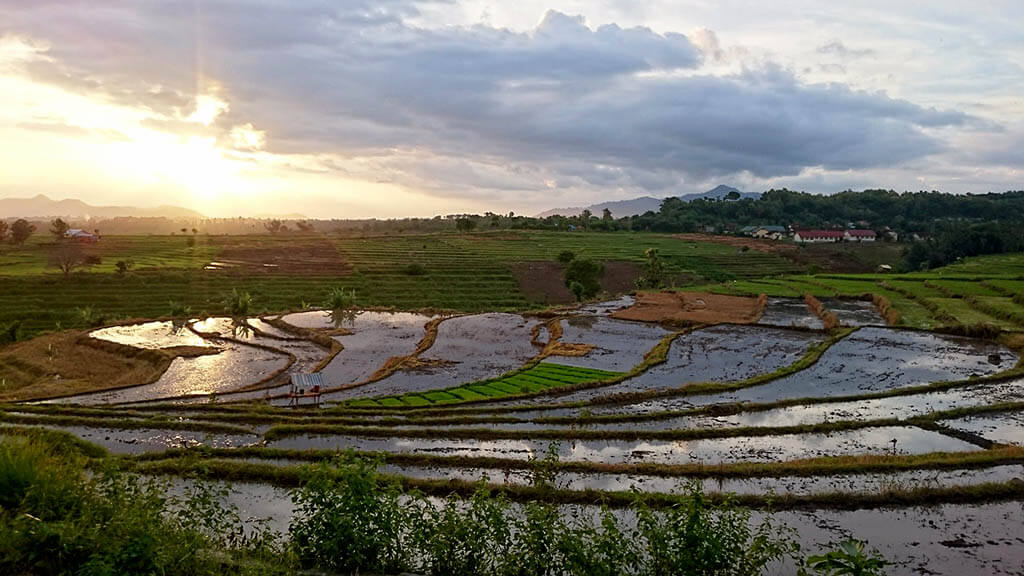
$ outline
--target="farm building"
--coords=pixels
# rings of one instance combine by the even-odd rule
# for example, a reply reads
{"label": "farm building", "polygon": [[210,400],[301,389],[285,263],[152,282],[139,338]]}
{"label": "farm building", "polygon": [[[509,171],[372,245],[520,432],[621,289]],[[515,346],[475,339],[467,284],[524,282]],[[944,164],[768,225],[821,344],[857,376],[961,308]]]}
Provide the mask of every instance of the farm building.
{"label": "farm building", "polygon": [[65,232],[65,238],[71,239],[85,243],[93,243],[98,242],[100,236],[80,229],[70,229]]}
{"label": "farm building", "polygon": [[796,230],[793,237],[795,242],[800,243],[818,243],[839,242],[844,240],[845,236],[844,232],[839,230]]}
{"label": "farm building", "polygon": [[853,230],[846,230],[844,236],[844,240],[851,242],[875,242],[877,234],[872,230],[855,229]]}
{"label": "farm building", "polygon": [[740,229],[741,234],[757,238],[763,238],[779,240],[785,237],[787,233],[787,227],[775,225],[759,225],[757,226],[746,226]]}

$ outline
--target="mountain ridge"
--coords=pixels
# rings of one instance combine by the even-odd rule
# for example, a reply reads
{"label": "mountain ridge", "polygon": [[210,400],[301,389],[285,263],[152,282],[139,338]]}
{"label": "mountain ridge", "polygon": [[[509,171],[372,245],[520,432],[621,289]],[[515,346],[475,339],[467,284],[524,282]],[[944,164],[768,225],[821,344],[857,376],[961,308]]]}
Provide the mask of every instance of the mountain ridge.
{"label": "mountain ridge", "polygon": [[82,219],[88,218],[97,219],[104,219],[120,217],[163,217],[173,219],[193,218],[202,219],[206,217],[197,211],[177,206],[163,205],[151,208],[145,208],[129,206],[93,206],[81,200],[70,198],[55,200],[43,194],[39,194],[29,198],[0,198],[0,218],[52,218],[56,217]]}
{"label": "mountain ridge", "polygon": [[[605,208],[609,209],[614,217],[618,218],[642,214],[648,211],[658,211],[664,199],[647,196],[642,196],[636,198],[623,200],[602,202],[583,207],[556,208],[537,214],[536,217],[541,218],[555,215],[568,216],[577,216],[585,209],[589,209],[595,216],[600,216]],[[683,201],[688,202],[699,199],[724,199],[731,191],[740,194],[740,199],[759,199],[762,193],[754,192],[744,192],[734,187],[723,185],[719,185],[702,193],[692,193],[676,196]]]}

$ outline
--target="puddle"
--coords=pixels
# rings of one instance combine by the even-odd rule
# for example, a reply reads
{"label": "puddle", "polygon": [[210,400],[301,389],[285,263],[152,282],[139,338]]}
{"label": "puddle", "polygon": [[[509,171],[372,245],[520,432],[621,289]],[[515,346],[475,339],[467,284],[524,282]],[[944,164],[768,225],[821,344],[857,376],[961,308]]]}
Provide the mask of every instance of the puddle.
{"label": "puddle", "polygon": [[1024,413],[1018,412],[1008,412],[973,416],[952,420],[946,420],[941,422],[952,428],[977,434],[988,440],[1002,444],[1009,444],[1024,445]]}
{"label": "puddle", "polygon": [[869,325],[884,326],[886,323],[871,301],[840,299],[821,299],[823,304],[829,311],[833,312],[842,326],[862,326]]}
{"label": "puddle", "polygon": [[532,327],[539,321],[512,314],[490,313],[451,318],[439,323],[437,339],[432,347],[420,356],[422,360],[444,360],[444,364],[397,372],[380,381],[330,396],[330,400],[377,396],[439,389],[498,376],[519,368],[540,351],[530,343]]}
{"label": "puddle", "polygon": [[285,356],[227,341],[219,354],[188,358],[175,358],[165,373],[154,383],[119,390],[91,393],[57,400],[53,402],[64,403],[99,404],[143,401],[187,395],[196,395],[226,392],[253,384],[285,366],[289,360]]}
{"label": "puddle", "polygon": [[627,372],[642,362],[644,357],[660,340],[671,332],[657,325],[619,320],[596,316],[579,316],[562,320],[563,335],[560,342],[592,344],[596,348],[583,357],[551,357],[551,361],[566,365],[611,371]]}
{"label": "puddle", "polygon": [[149,322],[135,325],[117,326],[99,329],[89,333],[90,337],[135,347],[149,349],[158,349],[182,346],[209,347],[213,345],[191,331],[187,327],[183,322],[166,322]]}
{"label": "puddle", "polygon": [[[205,481],[207,485],[227,491],[225,495],[218,499],[222,506],[235,509],[248,534],[261,521],[267,528],[281,535],[287,535],[290,522],[295,517],[295,509],[290,496],[290,490],[266,484],[239,482]],[[158,481],[167,483],[166,494],[180,498],[185,497],[196,484],[195,480],[176,477],[162,477],[157,477]]]}
{"label": "puddle", "polygon": [[626,295],[614,300],[588,304],[568,313],[572,314],[606,316],[610,315],[614,311],[630,307],[635,303],[635,298],[629,295]]}
{"label": "puddle", "polygon": [[763,314],[758,323],[764,325],[788,327],[800,327],[816,329],[823,329],[823,325],[820,319],[809,310],[803,299],[787,298],[769,298]]}
{"label": "puddle", "polygon": [[[910,427],[891,427],[846,431],[827,434],[784,435],[761,438],[738,437],[685,441],[566,441],[559,444],[559,458],[565,461],[585,461],[610,463],[651,462],[670,464],[702,463],[713,464],[727,462],[754,461],[766,462],[848,454],[884,453],[892,451],[892,438],[897,439],[898,452],[914,454],[941,451],[977,451],[977,446],[932,432]],[[497,457],[523,459],[543,457],[551,441],[540,440],[473,440],[398,438],[376,438],[352,436],[297,436],[270,441],[268,446],[295,449],[338,449],[353,448],[357,450],[411,453],[432,453],[453,456]]]}

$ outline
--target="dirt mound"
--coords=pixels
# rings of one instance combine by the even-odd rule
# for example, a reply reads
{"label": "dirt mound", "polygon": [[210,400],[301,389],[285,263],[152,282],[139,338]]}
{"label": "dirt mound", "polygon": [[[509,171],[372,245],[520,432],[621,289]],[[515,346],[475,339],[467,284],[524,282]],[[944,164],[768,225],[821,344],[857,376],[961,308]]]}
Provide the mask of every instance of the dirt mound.
{"label": "dirt mound", "polygon": [[317,275],[321,274],[332,275],[346,274],[351,271],[351,266],[344,258],[333,243],[326,240],[297,239],[294,243],[286,241],[263,242],[256,240],[250,243],[225,247],[218,255],[216,261],[209,264],[206,269],[227,271],[238,270],[250,274],[255,272]]}
{"label": "dirt mound", "polygon": [[146,384],[159,378],[167,369],[174,358],[219,353],[217,348],[182,346],[158,350],[143,349],[91,338],[83,331],[66,331],[39,337],[5,347],[0,354],[0,401],[14,401],[71,395],[93,391]]}
{"label": "dirt mound", "polygon": [[787,254],[797,251],[797,246],[789,242],[782,240],[777,241],[773,240],[745,237],[730,236],[724,235],[696,234],[675,234],[673,237],[681,240],[693,242],[703,242],[721,244],[740,248],[745,247],[762,252],[771,253],[783,253]]}
{"label": "dirt mound", "polygon": [[[560,263],[552,261],[525,261],[511,264],[511,269],[517,280],[520,289],[529,301],[547,304],[560,304],[571,303],[576,300],[563,283],[563,267]],[[635,282],[640,273],[636,263],[624,261],[603,262],[604,270],[600,282],[603,291],[615,295],[631,292],[635,289]]]}
{"label": "dirt mound", "polygon": [[682,292],[638,293],[636,303],[631,307],[613,312],[611,316],[619,319],[649,322],[686,323],[731,323],[744,324],[757,322],[765,307],[766,299],[763,295],[757,298],[719,295],[706,293]]}

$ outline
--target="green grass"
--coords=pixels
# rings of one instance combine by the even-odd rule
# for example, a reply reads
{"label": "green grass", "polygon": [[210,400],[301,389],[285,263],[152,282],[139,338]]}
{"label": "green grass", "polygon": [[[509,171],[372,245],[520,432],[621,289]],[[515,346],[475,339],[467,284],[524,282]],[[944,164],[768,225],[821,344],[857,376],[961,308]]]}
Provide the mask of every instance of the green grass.
{"label": "green grass", "polygon": [[981,282],[966,280],[945,280],[937,279],[935,280],[929,280],[929,283],[942,289],[947,290],[953,297],[962,296],[1000,296],[999,292],[985,286]]}
{"label": "green grass", "polygon": [[958,298],[932,298],[931,300],[939,305],[942,310],[953,317],[960,323],[965,325],[982,324],[991,324],[1006,329],[1013,329],[1017,327],[1013,322],[992,316],[974,308],[965,300]]}
{"label": "green grass", "polygon": [[358,399],[348,403],[348,407],[363,408],[419,407],[477,401],[523,394],[532,394],[550,389],[612,379],[623,375],[620,373],[568,366],[543,362],[517,373],[496,379],[420,394],[409,394],[371,399]]}

